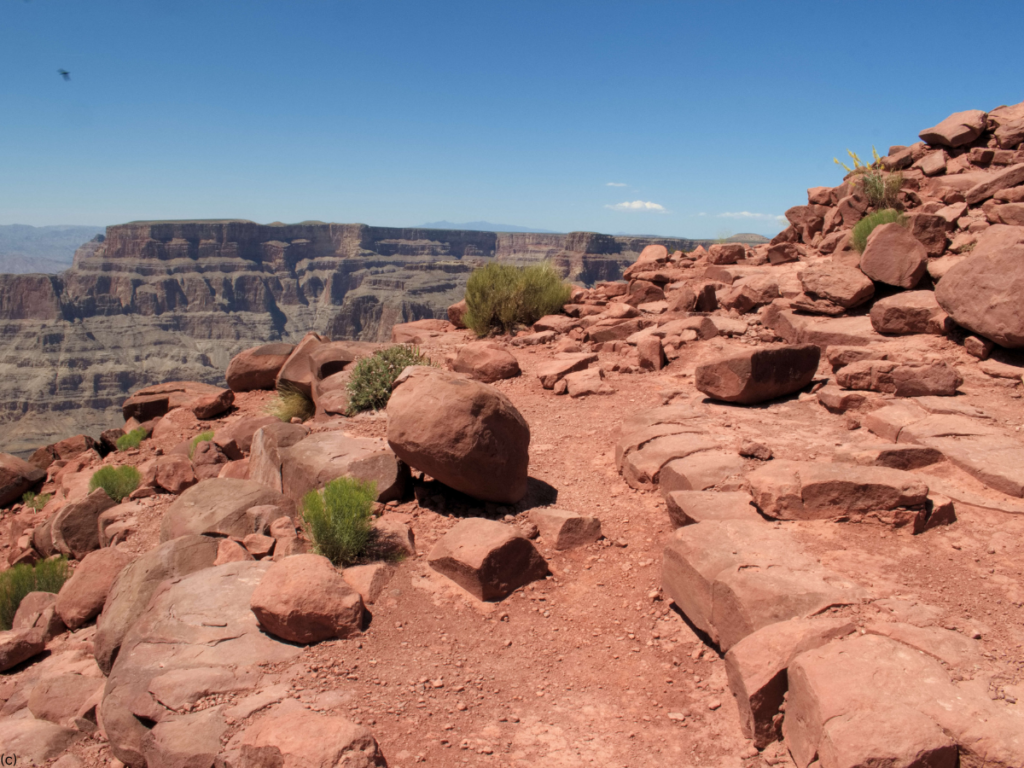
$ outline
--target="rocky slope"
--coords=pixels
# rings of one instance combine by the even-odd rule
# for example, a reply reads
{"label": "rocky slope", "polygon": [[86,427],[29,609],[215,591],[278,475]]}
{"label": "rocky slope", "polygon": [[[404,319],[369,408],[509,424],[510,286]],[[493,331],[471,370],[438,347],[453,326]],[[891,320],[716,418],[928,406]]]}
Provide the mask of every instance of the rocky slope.
{"label": "rocky slope", "polygon": [[[195,222],[138,222],[108,228],[105,242],[91,241],[77,251],[72,269],[57,275],[0,275],[0,399],[1,449],[20,453],[70,433],[97,433],[113,421],[117,407],[131,389],[171,379],[220,383],[229,358],[243,348],[270,341],[295,341],[310,329],[337,339],[386,340],[393,324],[444,315],[448,306],[461,298],[471,269],[492,259],[525,264],[549,259],[571,279],[584,283],[618,278],[650,239],[582,233],[559,235],[385,228],[340,224],[261,225],[246,221],[199,221]],[[692,249],[692,240],[659,240],[671,248]]]}

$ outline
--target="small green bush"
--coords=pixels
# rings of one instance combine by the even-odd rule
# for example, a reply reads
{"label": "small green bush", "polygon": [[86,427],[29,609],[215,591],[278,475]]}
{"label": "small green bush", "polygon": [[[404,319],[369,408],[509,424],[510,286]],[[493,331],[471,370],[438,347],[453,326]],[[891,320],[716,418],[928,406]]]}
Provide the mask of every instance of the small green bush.
{"label": "small green bush", "polygon": [[6,631],[11,629],[16,612],[23,598],[31,592],[39,591],[57,593],[70,576],[66,557],[60,557],[40,561],[34,566],[20,564],[0,573],[0,630]]}
{"label": "small green bush", "polygon": [[91,478],[89,485],[90,492],[102,487],[112,499],[119,503],[139,486],[141,476],[137,468],[128,465],[119,467],[106,466],[96,471]]}
{"label": "small green bush", "polygon": [[188,454],[190,459],[192,459],[197,445],[201,442],[211,441],[214,436],[215,432],[211,430],[209,431],[205,431],[194,437],[190,443],[189,452]]}
{"label": "small green bush", "polygon": [[416,346],[395,345],[376,352],[372,355],[359,360],[352,372],[347,388],[349,395],[349,404],[348,413],[352,415],[361,411],[373,409],[378,410],[385,408],[389,400],[394,382],[406,367],[420,365],[432,365],[430,359],[423,355]]}
{"label": "small green bush", "polygon": [[292,418],[297,417],[305,422],[315,414],[315,406],[311,399],[302,391],[290,385],[284,384],[279,386],[277,396],[267,408],[267,412],[284,422],[290,422]]}
{"label": "small green bush", "polygon": [[903,184],[903,173],[885,173],[878,171],[872,171],[862,174],[861,179],[862,187],[870,205],[875,208],[882,209],[898,209],[900,206],[898,194]]}
{"label": "small green bush", "polygon": [[116,444],[118,451],[123,451],[138,448],[141,443],[147,436],[147,432],[145,428],[139,427],[123,435],[117,439]]}
{"label": "small green bush", "polygon": [[530,325],[545,315],[558,313],[571,297],[571,287],[562,281],[557,272],[548,264],[519,267],[505,264],[491,263],[473,272],[468,279],[465,296],[467,307],[464,321],[480,338],[496,330],[509,334],[519,325]]}
{"label": "small green bush", "polygon": [[355,563],[371,544],[375,536],[371,518],[376,494],[376,485],[373,481],[364,482],[351,478],[343,477],[329,482],[322,491],[311,491],[303,497],[303,519],[307,535],[314,544],[315,553],[327,557],[335,566],[342,567]]}
{"label": "small green bush", "polygon": [[37,494],[33,492],[27,492],[23,494],[22,503],[31,508],[37,512],[41,511],[52,498],[52,494]]}
{"label": "small green bush", "polygon": [[893,209],[886,209],[869,214],[863,218],[854,226],[851,237],[852,246],[861,254],[865,249],[868,237],[875,228],[883,224],[894,223],[905,225],[907,219],[900,211]]}

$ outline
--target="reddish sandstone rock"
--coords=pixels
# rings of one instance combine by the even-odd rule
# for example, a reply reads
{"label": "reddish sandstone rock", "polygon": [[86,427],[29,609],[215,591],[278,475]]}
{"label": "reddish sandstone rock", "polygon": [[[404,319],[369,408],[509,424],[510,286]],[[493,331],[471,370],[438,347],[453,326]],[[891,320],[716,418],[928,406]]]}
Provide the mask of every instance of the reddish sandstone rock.
{"label": "reddish sandstone rock", "polygon": [[935,296],[939,304],[956,323],[1002,346],[1012,348],[1024,348],[1024,303],[1020,300],[1024,292],[1024,227],[1011,227],[1004,225],[994,225],[980,235],[976,246],[966,259],[949,270],[936,287]]}
{"label": "reddish sandstone rock", "polygon": [[104,683],[103,677],[73,673],[55,675],[47,675],[32,687],[27,704],[29,710],[35,718],[70,727],[74,724],[76,715],[90,700],[101,696]]}
{"label": "reddish sandstone rock", "polygon": [[468,326],[465,325],[464,318],[468,308],[466,301],[464,299],[448,307],[447,313],[449,322],[457,329],[464,329]]}
{"label": "reddish sandstone rock", "polygon": [[433,569],[446,576],[479,599],[487,601],[503,599],[516,589],[530,582],[544,577],[548,571],[547,563],[528,540],[508,525],[480,518],[470,518],[459,523],[438,542],[428,556],[428,563]]}
{"label": "reddish sandstone rock", "polygon": [[860,268],[871,280],[906,289],[913,289],[924,275],[927,265],[927,250],[905,227],[897,223],[878,225],[870,234],[860,262]]}
{"label": "reddish sandstone rock", "polygon": [[348,477],[375,484],[378,501],[382,503],[402,498],[408,477],[408,468],[396,458],[395,453],[380,439],[350,437],[339,431],[330,431],[311,435],[290,445],[278,448],[277,453],[280,458],[281,489],[283,494],[298,504],[309,491],[322,489],[328,482],[340,477]]}
{"label": "reddish sandstone rock", "polygon": [[23,598],[19,605],[12,622],[12,630],[19,630],[40,629],[44,630],[44,637],[46,642],[64,632],[66,628],[56,610],[57,595],[49,592],[31,592]]}
{"label": "reddish sandstone rock", "polygon": [[222,414],[230,408],[234,402],[234,392],[230,389],[224,389],[218,393],[201,396],[196,400],[192,406],[192,410],[197,419],[204,420],[211,419]]}
{"label": "reddish sandstone rock", "polygon": [[249,480],[237,480],[222,478],[212,478],[201,482],[185,491],[163,514],[160,531],[161,541],[166,541],[189,534],[206,534],[243,537],[250,532],[245,510],[258,505],[277,505],[288,511],[294,508],[291,500],[259,483]]}
{"label": "reddish sandstone rock", "polygon": [[27,491],[46,477],[46,472],[38,467],[10,454],[0,453],[0,506],[6,506],[17,500]]}
{"label": "reddish sandstone rock", "polygon": [[77,435],[65,439],[58,442],[53,445],[53,449],[59,459],[68,460],[88,451],[97,449],[97,442],[92,438],[86,435]]}
{"label": "reddish sandstone rock", "polygon": [[536,374],[540,380],[543,388],[548,390],[553,389],[556,383],[570,373],[584,370],[592,363],[598,361],[598,355],[589,353],[579,354],[558,354],[550,361],[541,365],[537,370]]}
{"label": "reddish sandstone rock", "polygon": [[347,638],[361,631],[364,610],[361,597],[349,585],[326,557],[311,554],[297,555],[274,562],[252,594],[250,606],[264,630],[277,637],[292,642],[307,644],[333,638]]}
{"label": "reddish sandstone rock", "polygon": [[744,245],[737,243],[726,243],[724,244],[715,244],[710,247],[708,251],[708,264],[723,265],[735,264],[740,260],[745,259],[746,251]]}
{"label": "reddish sandstone rock", "polygon": [[516,503],[526,494],[530,433],[529,426],[505,395],[494,388],[447,371],[421,366],[413,366],[405,369],[396,381],[388,407],[387,439],[389,444],[400,459],[443,483],[478,499],[500,503]]}
{"label": "reddish sandstone rock", "polygon": [[833,460],[835,462],[858,464],[864,466],[878,466],[907,471],[937,463],[943,459],[942,453],[930,447],[906,444],[878,444],[847,447],[837,450]]}
{"label": "reddish sandstone rock", "polygon": [[859,269],[832,262],[813,266],[799,273],[799,278],[805,292],[812,297],[826,300],[846,309],[856,307],[872,298],[874,294],[874,286],[870,279]]}
{"label": "reddish sandstone rock", "polygon": [[123,568],[131,562],[131,557],[116,548],[105,548],[90,553],[84,558],[72,576],[63,586],[58,594],[56,602],[56,610],[61,619],[68,628],[74,630],[100,613],[109,592],[116,578]]}
{"label": "reddish sandstone rock", "polygon": [[673,491],[701,491],[717,485],[732,476],[741,474],[745,465],[743,459],[733,451],[728,452],[713,450],[695,452],[683,458],[678,458],[668,462],[662,467],[659,478],[659,487],[664,494]]}
{"label": "reddish sandstone rock", "polygon": [[250,451],[254,434],[260,428],[279,421],[275,416],[261,416],[247,417],[218,428],[214,433],[213,441],[224,453],[230,460],[238,460]]}
{"label": "reddish sandstone rock", "polygon": [[303,768],[337,766],[348,768],[377,768],[385,766],[386,762],[370,730],[337,715],[324,715],[311,712],[296,700],[286,700],[244,730],[241,741],[239,765],[248,768]]}
{"label": "reddish sandstone rock", "polygon": [[326,342],[315,347],[309,354],[308,358],[310,369],[314,382],[319,381],[333,375],[353,368],[359,360],[372,355],[383,347],[379,344],[356,341],[338,341],[336,342]]}
{"label": "reddish sandstone rock", "polygon": [[669,518],[673,526],[677,528],[707,521],[715,521],[737,519],[757,522],[762,520],[751,502],[750,494],[745,492],[726,492],[684,491],[662,491],[667,504]]}
{"label": "reddish sandstone rock", "polygon": [[1024,181],[1024,163],[1018,163],[994,174],[983,174],[978,183],[968,189],[964,194],[967,204],[975,205],[984,201],[1003,190],[1021,185]]}
{"label": "reddish sandstone rock", "polygon": [[18,765],[42,765],[58,757],[84,736],[80,731],[30,717],[4,718],[0,723],[0,741],[9,754],[18,756]]}
{"label": "reddish sandstone rock", "polygon": [[122,407],[123,418],[127,421],[133,418],[143,422],[163,416],[173,408],[191,408],[204,397],[211,395],[218,395],[223,392],[222,388],[197,382],[185,382],[177,381],[156,385],[138,390],[125,400]]}
{"label": "reddish sandstone rock", "polygon": [[167,542],[145,553],[125,567],[118,575],[106,598],[94,641],[96,662],[105,674],[110,674],[112,665],[124,638],[129,629],[143,612],[162,582],[179,578],[214,565],[218,554],[218,540],[211,537],[188,535]]}
{"label": "reddish sandstone rock", "polygon": [[359,593],[365,604],[372,604],[378,599],[396,571],[395,567],[387,563],[378,562],[369,564],[349,567],[343,571],[342,576],[349,585]]}
{"label": "reddish sandstone rock", "polygon": [[808,385],[815,375],[820,357],[820,350],[817,346],[808,344],[764,349],[753,349],[705,363],[697,367],[695,374],[695,385],[697,389],[714,399],[745,404],[752,404],[781,397],[799,390]]}
{"label": "reddish sandstone rock", "polygon": [[325,342],[317,333],[310,332],[296,345],[284,363],[280,368],[276,378],[274,388],[279,389],[291,389],[302,393],[311,399],[313,378],[309,358],[311,353]]}
{"label": "reddish sandstone rock", "polygon": [[787,461],[776,460],[756,469],[747,476],[754,502],[763,514],[776,519],[795,520],[830,519],[861,517],[867,514],[925,505],[929,487],[915,474],[877,466],[861,466],[852,464]]}
{"label": "reddish sandstone rock", "polygon": [[656,336],[649,336],[640,340],[637,344],[637,351],[641,369],[656,371],[661,370],[667,362],[662,345],[661,339]]}
{"label": "reddish sandstone rock", "polygon": [[295,345],[284,343],[273,343],[245,350],[234,357],[228,366],[225,377],[230,390],[237,392],[274,389],[277,376],[294,349]]}
{"label": "reddish sandstone rock", "polygon": [[403,344],[422,344],[430,338],[435,338],[455,329],[451,323],[445,320],[429,318],[407,323],[397,324],[392,327],[391,342]]}
{"label": "reddish sandstone rock", "polygon": [[598,540],[602,537],[600,520],[595,517],[586,516],[565,510],[553,508],[544,508],[531,510],[530,519],[537,527],[541,536],[557,550],[569,549],[585,545]]}
{"label": "reddish sandstone rock", "polygon": [[228,538],[224,538],[219,541],[217,549],[217,555],[216,559],[213,563],[214,566],[222,565],[226,563],[252,560],[256,559],[246,548],[236,541]]}
{"label": "reddish sandstone rock", "polygon": [[454,371],[465,374],[476,380],[487,383],[519,376],[521,372],[519,364],[515,357],[507,351],[490,346],[487,342],[466,345],[461,348],[452,367]]}
{"label": "reddish sandstone rock", "polygon": [[919,135],[921,139],[929,144],[956,148],[970,143],[979,137],[986,127],[986,113],[979,110],[970,110],[952,114],[936,126],[921,131]]}
{"label": "reddish sandstone rock", "polygon": [[142,467],[142,476],[141,485],[161,489],[176,496],[197,482],[192,463],[187,456],[172,453],[156,457]]}
{"label": "reddish sandstone rock", "polygon": [[604,372],[599,368],[591,368],[586,370],[580,371],[566,375],[563,380],[568,394],[574,398],[592,395],[602,395],[613,394],[615,390],[604,381]]}
{"label": "reddish sandstone rock", "polygon": [[45,650],[46,640],[46,629],[42,627],[27,629],[14,629],[7,631],[0,631],[0,672],[4,672],[41,653]]}
{"label": "reddish sandstone rock", "polygon": [[934,291],[909,291],[892,295],[876,302],[872,307],[870,315],[873,328],[880,333],[892,335],[925,334],[944,334],[946,330],[947,315],[937,303]]}
{"label": "reddish sandstone rock", "polygon": [[834,639],[851,634],[856,630],[854,624],[840,619],[819,618],[813,619],[795,618],[766,626],[746,637],[730,649],[725,658],[729,687],[735,698],[739,709],[741,730],[745,736],[753,741],[755,747],[762,749],[779,736],[774,720],[781,708],[788,688],[786,670],[794,658],[803,652],[820,647]]}
{"label": "reddish sandstone rock", "polygon": [[50,523],[52,542],[55,550],[79,560],[83,559],[87,553],[99,548],[98,519],[101,513],[117,505],[102,488],[98,488],[83,499],[66,504],[55,514]]}
{"label": "reddish sandstone rock", "polygon": [[917,397],[934,396],[953,397],[963,382],[963,378],[956,369],[944,362],[916,365],[900,365],[891,373],[896,397]]}

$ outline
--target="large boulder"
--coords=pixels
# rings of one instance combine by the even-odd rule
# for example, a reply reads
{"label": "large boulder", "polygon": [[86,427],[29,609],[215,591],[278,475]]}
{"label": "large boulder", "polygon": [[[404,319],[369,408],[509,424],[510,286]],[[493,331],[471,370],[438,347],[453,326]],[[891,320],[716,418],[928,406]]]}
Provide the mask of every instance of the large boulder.
{"label": "large boulder", "polygon": [[377,501],[384,503],[402,498],[409,475],[409,469],[381,439],[349,437],[339,430],[311,435],[289,446],[277,449],[281,460],[281,481],[283,494],[297,503],[310,491],[322,489],[328,482],[340,477],[348,477],[376,483]]}
{"label": "large boulder", "polygon": [[271,565],[269,561],[247,561],[206,568],[160,586],[127,633],[109,675],[99,715],[114,756],[128,765],[211,765],[222,747],[220,737],[227,729],[223,707],[192,709],[204,698],[227,694],[245,695],[260,688],[266,665],[290,664],[302,653],[300,647],[283,643],[263,633],[250,607],[251,595]]}
{"label": "large boulder", "polygon": [[460,349],[452,366],[453,370],[485,383],[491,383],[499,380],[513,378],[520,375],[521,371],[517,359],[510,353],[505,350],[493,347],[487,342],[466,345]]}
{"label": "large boulder", "polygon": [[1024,292],[1024,227],[993,225],[980,234],[975,248],[966,259],[949,270],[938,284],[935,294],[938,303],[956,323],[1002,346],[1010,348],[1024,348],[1024,303],[1020,300]]}
{"label": "large boulder", "polygon": [[254,434],[261,428],[270,424],[279,423],[277,417],[270,415],[243,418],[228,425],[217,429],[212,440],[230,460],[239,460],[250,451]]}
{"label": "large boulder", "polygon": [[262,484],[278,492],[282,492],[282,480],[281,473],[282,461],[281,450],[293,445],[306,437],[310,431],[304,425],[276,421],[258,429],[252,439],[248,473],[249,479]]}
{"label": "large boulder", "polygon": [[413,366],[405,369],[396,381],[388,407],[387,441],[397,456],[411,466],[455,489],[481,500],[509,504],[517,503],[526,494],[530,435],[529,425],[505,395],[493,387],[447,371],[423,366]]}
{"label": "large boulder", "polygon": [[934,127],[928,128],[920,132],[919,136],[925,142],[932,145],[955,148],[971,143],[983,133],[986,127],[986,113],[980,110],[969,110],[961,112],[954,113]]}
{"label": "large boulder", "polygon": [[873,328],[880,333],[894,335],[925,334],[945,334],[947,315],[938,304],[933,291],[907,291],[890,296],[875,302],[871,309],[870,316]]}
{"label": "large boulder", "polygon": [[197,382],[189,382],[175,381],[146,387],[133,393],[122,405],[122,413],[125,421],[134,418],[141,423],[164,415],[172,409],[181,407],[191,409],[207,396],[220,396],[224,391],[221,387]]}
{"label": "large boulder", "polygon": [[74,630],[98,615],[102,610],[108,594],[120,571],[131,562],[131,557],[118,549],[109,547],[89,553],[84,558],[71,577],[61,588],[56,601],[56,611],[65,625],[70,629]]}
{"label": "large boulder", "polygon": [[798,277],[806,293],[814,298],[826,300],[847,309],[859,306],[874,296],[874,284],[860,269],[843,265],[835,262],[828,262],[808,268],[799,273]]}
{"label": "large boulder", "polygon": [[189,534],[207,534],[242,538],[250,532],[246,511],[252,507],[262,505],[277,505],[291,514],[295,511],[293,502],[281,494],[255,481],[223,478],[211,478],[203,481],[185,491],[164,513],[161,523],[160,535],[162,543]]}
{"label": "large boulder", "polygon": [[277,375],[294,349],[294,345],[285,343],[273,343],[245,350],[236,355],[230,362],[225,376],[228,387],[235,392],[242,392],[256,390],[274,390]]}
{"label": "large boulder", "polygon": [[13,630],[43,629],[45,642],[64,632],[66,628],[56,611],[57,595],[47,592],[30,592],[21,601],[15,614],[12,624]]}
{"label": "large boulder", "polygon": [[0,506],[6,506],[21,499],[23,494],[46,477],[46,472],[34,465],[10,454],[0,453]]}
{"label": "large boulder", "polygon": [[97,488],[84,498],[68,503],[61,507],[51,520],[50,527],[53,548],[58,552],[80,560],[88,553],[100,547],[98,523],[100,514],[117,505],[102,488]]}
{"label": "large boulder", "polygon": [[907,228],[898,223],[890,223],[877,226],[870,234],[860,262],[860,270],[874,281],[905,289],[911,289],[915,287],[926,272],[928,256],[925,246],[913,236]]}
{"label": "large boulder", "polygon": [[309,366],[314,381],[318,381],[343,371],[352,369],[358,360],[371,356],[382,347],[377,343],[354,341],[338,341],[324,343],[314,348],[309,355]]}
{"label": "large boulder", "polygon": [[107,595],[97,626],[94,642],[96,663],[105,674],[109,674],[125,635],[144,610],[162,582],[179,578],[214,565],[218,551],[218,540],[212,537],[193,535],[186,535],[167,542],[145,553],[120,571]]}
{"label": "large boulder", "polygon": [[75,729],[63,727],[47,721],[30,718],[21,717],[0,719],[0,741],[5,753],[18,758],[17,762],[10,765],[21,765],[25,766],[42,765],[58,757],[83,737],[82,733]]}
{"label": "large boulder", "polygon": [[347,638],[361,631],[364,608],[361,597],[345,580],[326,557],[302,553],[273,563],[252,595],[251,608],[262,628],[274,636],[290,642],[308,644],[334,638]]}
{"label": "large boulder", "polygon": [[547,563],[528,539],[508,525],[481,518],[470,518],[459,523],[440,539],[428,556],[428,564],[482,601],[501,600],[518,588],[543,577],[548,573]]}
{"label": "large boulder", "polygon": [[744,404],[755,404],[787,395],[797,391],[808,385],[816,373],[820,357],[820,347],[811,344],[749,350],[705,363],[697,367],[695,374],[695,387],[713,399]]}
{"label": "large boulder", "polygon": [[14,629],[6,631],[0,631],[0,673],[4,672],[41,653],[46,649],[47,633],[46,627],[33,627],[24,629]]}
{"label": "large boulder", "polygon": [[279,370],[275,383],[275,389],[289,389],[303,393],[308,398],[312,398],[312,384],[314,379],[310,364],[310,356],[312,352],[324,343],[322,338],[314,332],[309,332],[293,350]]}

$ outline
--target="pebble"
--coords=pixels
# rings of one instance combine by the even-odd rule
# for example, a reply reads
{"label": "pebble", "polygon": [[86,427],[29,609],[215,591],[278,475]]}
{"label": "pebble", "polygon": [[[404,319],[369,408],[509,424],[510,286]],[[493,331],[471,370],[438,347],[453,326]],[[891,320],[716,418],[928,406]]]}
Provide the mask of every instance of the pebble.
{"label": "pebble", "polygon": [[722,706],[722,702],[718,699],[712,699],[708,704],[708,710],[714,711],[718,709]]}

